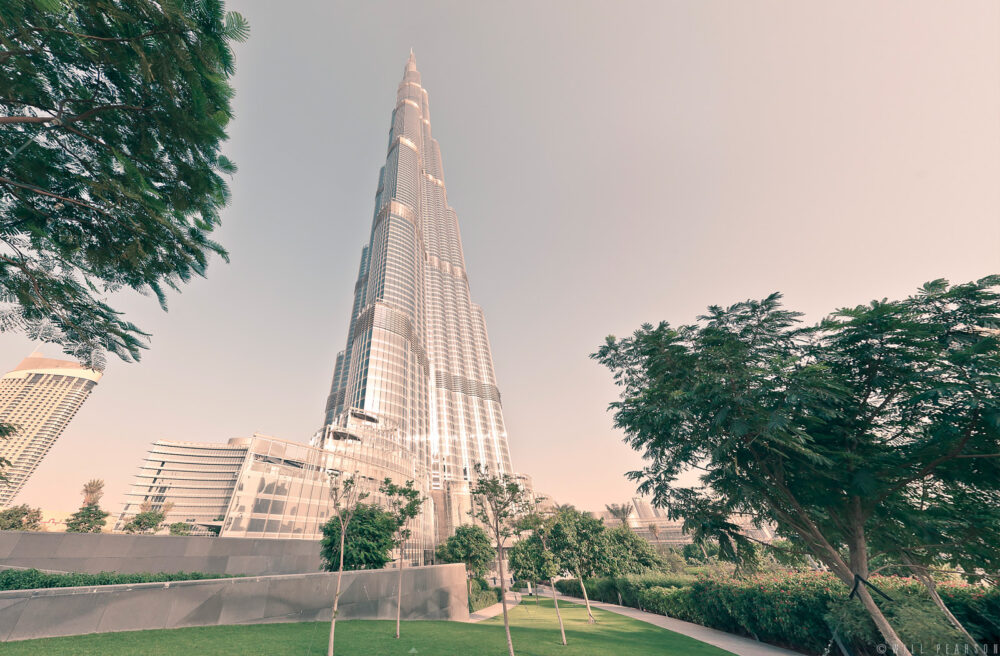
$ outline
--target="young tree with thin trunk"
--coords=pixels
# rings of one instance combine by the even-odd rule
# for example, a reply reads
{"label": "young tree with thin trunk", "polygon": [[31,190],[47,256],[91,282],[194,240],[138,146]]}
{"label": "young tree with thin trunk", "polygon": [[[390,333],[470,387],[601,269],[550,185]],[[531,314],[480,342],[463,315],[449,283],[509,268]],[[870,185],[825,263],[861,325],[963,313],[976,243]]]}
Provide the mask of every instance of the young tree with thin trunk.
{"label": "young tree with thin trunk", "polygon": [[403,579],[403,569],[406,556],[405,551],[406,543],[411,533],[410,524],[419,515],[421,507],[425,499],[414,486],[414,481],[408,481],[402,486],[394,484],[390,478],[386,478],[380,487],[380,492],[386,497],[389,511],[395,520],[396,528],[394,541],[399,553],[397,596],[397,613],[395,639],[400,638],[401,610],[401,598]]}
{"label": "young tree with thin trunk", "polygon": [[509,474],[491,475],[477,463],[475,467],[476,480],[471,490],[473,505],[472,516],[484,526],[496,544],[496,556],[501,588],[501,600],[507,644],[510,656],[515,656],[510,630],[506,597],[507,586],[504,568],[504,550],[509,539],[516,534],[518,520],[529,508],[530,500],[524,488]]}
{"label": "young tree with thin trunk", "polygon": [[344,569],[345,540],[352,520],[357,510],[359,502],[370,495],[366,492],[361,491],[354,475],[345,478],[341,472],[335,472],[330,478],[330,494],[334,515],[339,527],[339,562],[337,579],[333,603],[330,632],[328,646],[328,656],[334,656],[335,629],[341,590],[342,576]]}
{"label": "young tree with thin trunk", "polygon": [[553,520],[545,517],[538,511],[538,500],[536,500],[533,511],[521,518],[518,524],[519,533],[528,532],[529,536],[521,538],[511,550],[510,560],[512,569],[519,578],[533,579],[539,581],[547,581],[552,592],[555,612],[559,624],[562,644],[567,645],[565,632],[557,597],[558,593],[554,585],[554,578],[559,572],[558,563],[549,546],[550,536]]}
{"label": "young tree with thin trunk", "polygon": [[[626,441],[650,462],[643,470],[629,474],[673,518],[683,518],[698,541],[711,536],[719,541],[721,557],[739,561],[756,555],[751,543],[730,518],[737,513],[774,524],[794,537],[856,594],[894,654],[911,654],[869,591],[872,534],[920,489],[962,483],[974,491],[978,480],[997,481],[1000,474],[1000,346],[995,329],[1000,323],[1000,276],[990,276],[971,283],[952,286],[942,279],[925,284],[917,295],[898,301],[879,301],[838,311],[816,326],[800,327],[799,314],[781,309],[779,294],[722,308],[714,306],[694,326],[645,325],[629,339],[610,338],[593,357],[609,367],[623,394],[613,405],[616,426],[626,431]],[[694,467],[702,472],[703,488],[674,486],[679,474]],[[942,503],[942,499],[928,498],[928,509]]]}
{"label": "young tree with thin trunk", "polygon": [[463,525],[456,528],[455,533],[437,547],[435,554],[437,561],[443,563],[462,563],[466,566],[467,576],[468,594],[471,602],[471,585],[474,577],[483,578],[487,572],[490,564],[495,559],[495,551],[489,537],[481,527],[476,525]]}
{"label": "young tree with thin trunk", "polygon": [[596,619],[592,611],[584,581],[586,577],[595,576],[600,571],[602,559],[606,556],[603,548],[605,544],[601,535],[605,529],[602,521],[582,512],[574,510],[563,510],[553,517],[552,526],[549,535],[552,551],[560,566],[578,578],[588,614],[588,623],[595,623]]}

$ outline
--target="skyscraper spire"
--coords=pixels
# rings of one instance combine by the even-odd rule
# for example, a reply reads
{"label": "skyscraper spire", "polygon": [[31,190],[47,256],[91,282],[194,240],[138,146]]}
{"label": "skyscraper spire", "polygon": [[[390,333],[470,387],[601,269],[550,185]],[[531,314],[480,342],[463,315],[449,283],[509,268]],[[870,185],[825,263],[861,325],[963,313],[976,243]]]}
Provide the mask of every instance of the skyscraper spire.
{"label": "skyscraper spire", "polygon": [[429,105],[411,49],[393,110],[386,163],[380,171],[370,238],[362,253],[345,350],[338,354],[324,421],[328,427],[344,423],[352,411],[398,425],[406,445],[426,461],[440,531],[450,532],[455,525],[468,522],[468,488],[477,463],[495,474],[513,474],[501,405],[483,311],[472,302],[456,212],[448,205],[440,148],[431,133]]}

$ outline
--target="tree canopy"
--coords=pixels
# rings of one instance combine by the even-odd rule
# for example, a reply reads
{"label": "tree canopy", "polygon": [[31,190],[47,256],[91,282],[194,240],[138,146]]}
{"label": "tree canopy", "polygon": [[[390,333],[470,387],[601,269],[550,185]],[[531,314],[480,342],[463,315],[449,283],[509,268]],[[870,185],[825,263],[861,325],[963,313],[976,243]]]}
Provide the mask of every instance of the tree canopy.
{"label": "tree canopy", "polygon": [[234,60],[230,43],[247,38],[248,26],[239,14],[224,11],[222,0],[133,0],[129,2],[26,0],[0,3],[0,223],[0,331],[26,331],[34,338],[55,343],[86,364],[100,367],[105,351],[130,361],[138,358],[148,336],[108,304],[107,295],[124,288],[155,294],[165,309],[165,291],[205,272],[211,253],[226,257],[226,250],[209,238],[230,195],[224,177],[236,167],[219,152],[232,111]]}
{"label": "tree canopy", "polygon": [[166,514],[170,512],[175,504],[171,502],[164,503],[157,508],[148,500],[140,504],[140,512],[133,516],[124,524],[123,529],[126,533],[149,534],[155,534],[160,528],[165,518]]}
{"label": "tree canopy", "polygon": [[[391,552],[395,545],[395,537],[398,525],[395,517],[389,512],[375,504],[357,503],[344,542],[344,570],[381,569],[391,560]],[[328,571],[337,571],[340,560],[340,539],[341,525],[337,517],[333,517],[323,526],[323,538],[321,544],[321,556]]]}
{"label": "tree canopy", "polygon": [[442,563],[464,563],[470,577],[479,578],[484,577],[495,557],[495,551],[489,537],[481,527],[476,525],[462,525],[457,527],[454,534],[438,545],[435,554],[437,560]]}
{"label": "tree canopy", "polygon": [[[837,311],[816,326],[801,326],[799,314],[781,308],[780,294],[723,308],[713,305],[696,325],[643,325],[631,338],[609,338],[593,357],[608,367],[622,390],[620,400],[611,404],[617,426],[625,430],[627,443],[642,453],[648,465],[629,475],[698,538],[718,539],[721,557],[738,560],[756,556],[750,541],[730,519],[735,513],[776,524],[782,532],[795,538],[858,595],[887,642],[907,653],[864,584],[869,574],[870,535],[891,520],[919,535],[923,513],[952,504],[957,495],[994,495],[1000,478],[1000,316],[999,275],[952,287],[942,279],[925,284],[916,295],[897,301],[883,300]],[[962,535],[982,535],[975,543],[984,549],[994,522],[978,526],[963,521]],[[677,476],[691,468],[701,471],[702,488],[676,486]]]}
{"label": "tree canopy", "polygon": [[37,531],[41,530],[41,510],[38,508],[32,508],[26,504],[9,507],[0,511],[0,530],[10,530]]}

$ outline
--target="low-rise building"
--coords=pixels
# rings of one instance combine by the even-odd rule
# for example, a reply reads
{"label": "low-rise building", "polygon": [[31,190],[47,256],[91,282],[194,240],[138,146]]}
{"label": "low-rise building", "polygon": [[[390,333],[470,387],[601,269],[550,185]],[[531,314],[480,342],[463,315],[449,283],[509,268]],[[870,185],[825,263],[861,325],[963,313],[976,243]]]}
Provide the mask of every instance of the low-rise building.
{"label": "low-rise building", "polygon": [[330,482],[340,476],[355,476],[362,491],[369,495],[364,502],[385,505],[386,500],[378,489],[387,477],[400,486],[412,480],[426,499],[420,516],[414,521],[405,550],[407,561],[417,566],[431,561],[435,540],[433,503],[426,488],[427,479],[412,451],[401,446],[397,431],[376,421],[332,428],[317,438],[318,447],[258,434],[248,438],[233,438],[226,444],[155,441],[140,468],[114,528],[120,532],[146,503],[154,510],[167,509],[161,532],[174,522],[188,523],[193,534],[233,537],[321,539],[323,525],[331,518]]}

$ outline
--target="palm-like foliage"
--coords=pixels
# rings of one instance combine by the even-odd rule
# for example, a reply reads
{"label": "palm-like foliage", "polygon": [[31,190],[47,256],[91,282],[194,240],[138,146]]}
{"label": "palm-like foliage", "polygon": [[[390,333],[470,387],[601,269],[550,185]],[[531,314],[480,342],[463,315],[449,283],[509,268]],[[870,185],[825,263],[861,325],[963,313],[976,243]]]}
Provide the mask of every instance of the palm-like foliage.
{"label": "palm-like foliage", "polygon": [[100,479],[92,479],[84,485],[82,492],[84,505],[97,505],[102,497],[105,483]]}
{"label": "palm-like foliage", "polygon": [[612,517],[620,521],[623,525],[627,525],[627,520],[632,515],[633,507],[631,500],[623,504],[607,504],[606,509]]}
{"label": "palm-like foliage", "polygon": [[225,257],[225,250],[209,238],[230,195],[223,177],[236,169],[219,151],[230,119],[234,63],[230,43],[247,37],[247,23],[239,15],[225,12],[221,0],[193,0],[106,2],[102,0],[22,0],[0,3],[0,191],[0,331],[21,330],[43,340],[61,344],[66,352],[91,365],[100,366],[105,351],[127,360],[136,359],[148,336],[105,302],[108,294],[125,287],[156,295],[165,308],[164,291],[203,273],[212,252]]}

